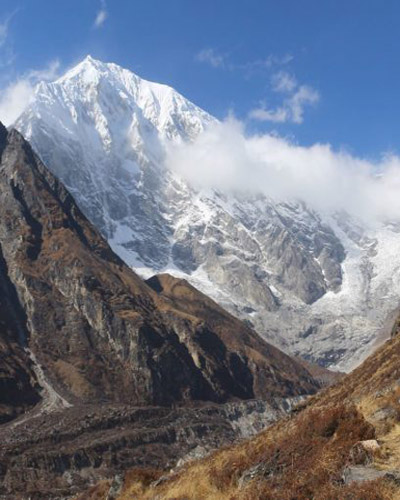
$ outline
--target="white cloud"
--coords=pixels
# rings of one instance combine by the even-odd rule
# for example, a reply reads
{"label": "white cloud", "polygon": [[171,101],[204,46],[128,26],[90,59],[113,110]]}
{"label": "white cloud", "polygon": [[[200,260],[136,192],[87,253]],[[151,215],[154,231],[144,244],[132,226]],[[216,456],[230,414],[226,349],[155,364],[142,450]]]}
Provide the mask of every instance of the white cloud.
{"label": "white cloud", "polygon": [[319,93],[314,89],[305,85],[301,85],[297,90],[285,103],[292,121],[295,123],[299,124],[303,122],[303,116],[305,107],[307,106],[316,104],[320,98]]}
{"label": "white cloud", "polygon": [[199,52],[196,56],[196,60],[200,62],[207,63],[213,67],[216,68],[222,67],[224,66],[225,58],[223,55],[219,54],[216,50],[212,48],[207,48],[209,49],[204,49]]}
{"label": "white cloud", "polygon": [[315,209],[329,212],[343,210],[370,223],[388,219],[400,221],[400,158],[396,156],[383,156],[380,161],[375,163],[354,156],[344,151],[336,151],[328,144],[316,144],[310,147],[302,147],[287,140],[270,134],[246,136],[243,125],[235,119],[231,118],[224,122],[213,125],[199,136],[193,143],[170,147],[167,154],[167,162],[170,167],[186,178],[193,186],[217,189],[223,192],[235,191],[261,193],[278,200],[302,200]]}
{"label": "white cloud", "polygon": [[249,118],[259,121],[268,121],[278,123],[283,123],[288,121],[290,114],[290,110],[283,107],[279,107],[275,109],[271,110],[267,109],[264,103],[260,107],[254,109],[249,112]]}
{"label": "white cloud", "polygon": [[0,121],[7,126],[11,125],[25,109],[29,103],[33,95],[35,86],[39,81],[49,81],[53,80],[57,77],[60,64],[58,60],[52,62],[46,67],[39,70],[32,70],[8,85],[0,94]]}
{"label": "white cloud", "polygon": [[97,12],[96,17],[94,23],[94,27],[98,28],[102,27],[108,17],[108,13],[105,0],[101,0],[101,7],[99,11]]}
{"label": "white cloud", "polygon": [[315,105],[319,101],[320,97],[318,91],[307,85],[299,85],[296,78],[292,75],[284,71],[273,74],[271,79],[272,91],[286,96],[281,105],[273,109],[268,109],[264,101],[259,107],[254,109],[249,112],[249,118],[260,121],[269,121],[277,123],[290,122],[300,124],[304,121],[304,111],[307,106]]}
{"label": "white cloud", "polygon": [[282,56],[279,56],[271,54],[267,57],[240,63],[232,62],[228,54],[222,54],[213,48],[205,48],[196,54],[195,59],[200,62],[206,63],[215,68],[222,68],[231,71],[236,71],[243,72],[248,77],[249,77],[261,71],[269,70],[274,67],[279,66],[283,66],[292,61],[294,57],[290,54],[286,54]]}
{"label": "white cloud", "polygon": [[28,80],[20,80],[11,84],[1,93],[0,102],[0,121],[7,126],[11,125],[23,111],[29,102],[33,93],[33,89],[32,86]]}
{"label": "white cloud", "polygon": [[272,76],[272,87],[274,91],[279,92],[292,92],[297,86],[297,82],[296,78],[292,75],[285,71],[280,71]]}

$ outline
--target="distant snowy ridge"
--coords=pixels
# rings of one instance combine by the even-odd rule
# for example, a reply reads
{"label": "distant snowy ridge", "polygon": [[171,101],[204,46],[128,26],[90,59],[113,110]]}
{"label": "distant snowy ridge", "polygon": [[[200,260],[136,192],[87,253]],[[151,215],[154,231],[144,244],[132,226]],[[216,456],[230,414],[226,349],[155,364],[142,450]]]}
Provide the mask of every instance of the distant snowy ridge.
{"label": "distant snowy ridge", "polygon": [[108,239],[114,250],[130,265],[146,276],[161,271],[184,277],[237,315],[249,321],[266,338],[285,350],[325,365],[348,369],[368,354],[376,338],[387,326],[388,317],[399,304],[400,284],[400,228],[391,224],[372,231],[348,217],[317,213],[302,202],[278,203],[262,195],[234,196],[214,190],[197,190],[165,165],[166,144],[191,141],[216,120],[170,87],[143,80],[128,70],[88,57],[54,83],[41,83],[36,87],[34,98],[15,125],[32,143],[50,169],[67,185],[83,211]]}

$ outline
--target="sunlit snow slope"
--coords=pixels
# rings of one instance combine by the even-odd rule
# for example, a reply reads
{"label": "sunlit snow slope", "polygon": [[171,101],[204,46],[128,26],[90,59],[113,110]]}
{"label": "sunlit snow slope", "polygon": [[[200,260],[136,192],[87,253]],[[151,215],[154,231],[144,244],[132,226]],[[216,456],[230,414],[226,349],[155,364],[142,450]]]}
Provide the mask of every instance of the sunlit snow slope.
{"label": "sunlit snow slope", "polygon": [[34,146],[48,166],[67,186],[84,212],[108,239],[115,251],[130,265],[146,276],[163,270],[184,277],[239,316],[248,320],[266,338],[285,350],[327,366],[348,369],[365,357],[379,335],[388,327],[390,314],[398,307],[400,291],[400,227],[388,225],[372,232],[343,214],[320,215],[300,202],[275,202],[261,195],[241,197],[214,191],[195,190],[183,179],[165,167],[165,149],[168,142],[191,141],[215,119],[190,102],[170,87],[146,81],[114,64],[106,64],[88,57],[54,83],[39,83],[31,103],[14,124]]}

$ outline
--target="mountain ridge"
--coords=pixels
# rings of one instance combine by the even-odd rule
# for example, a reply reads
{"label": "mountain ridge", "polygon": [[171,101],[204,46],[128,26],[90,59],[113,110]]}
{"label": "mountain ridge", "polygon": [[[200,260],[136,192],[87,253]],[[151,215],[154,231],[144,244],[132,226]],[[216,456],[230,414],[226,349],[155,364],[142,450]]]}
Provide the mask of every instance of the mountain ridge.
{"label": "mountain ridge", "polygon": [[168,297],[149,286],[113,252],[107,242],[83,214],[66,188],[46,167],[20,133],[0,126],[0,385],[0,441],[0,497],[14,499],[18,495],[44,499],[59,498],[81,490],[88,484],[123,470],[124,466],[156,463],[164,468],[201,445],[204,451],[253,433],[288,411],[295,402],[316,391],[322,385],[302,364],[261,339],[255,332],[188,284],[169,276],[154,278],[172,290]]}
{"label": "mountain ridge", "polygon": [[[31,142],[49,168],[64,182],[85,214],[107,239],[115,252],[144,278],[164,271],[186,279],[235,314],[250,322],[266,339],[287,352],[324,366],[347,370],[361,361],[370,351],[375,337],[388,335],[386,320],[398,306],[400,260],[391,250],[400,242],[400,233],[394,223],[371,230],[345,214],[319,214],[302,202],[272,200],[260,195],[239,197],[216,191],[195,190],[187,181],[165,166],[166,144],[192,141],[216,120],[169,87],[160,86],[167,98],[159,100],[151,90],[151,85],[127,70],[88,58],[56,82],[39,84],[32,102],[14,124]],[[141,86],[148,88],[140,97]]]}

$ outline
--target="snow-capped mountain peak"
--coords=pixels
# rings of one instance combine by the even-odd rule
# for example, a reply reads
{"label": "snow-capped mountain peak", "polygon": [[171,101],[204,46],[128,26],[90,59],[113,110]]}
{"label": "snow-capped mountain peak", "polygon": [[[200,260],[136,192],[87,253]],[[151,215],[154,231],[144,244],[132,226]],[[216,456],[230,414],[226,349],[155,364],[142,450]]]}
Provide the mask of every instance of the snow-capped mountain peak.
{"label": "snow-capped mountain peak", "polygon": [[113,120],[121,121],[128,114],[146,120],[168,139],[182,139],[186,140],[196,136],[212,118],[207,114],[169,86],[144,80],[132,72],[113,63],[104,63],[88,56],[85,59],[52,84],[48,84],[48,90],[57,94],[72,104],[98,105],[101,109],[103,119],[107,114]]}
{"label": "snow-capped mountain peak", "polygon": [[[83,211],[108,239],[113,248],[126,262],[144,275],[159,271],[167,271],[187,279],[235,313],[251,322],[261,334],[285,350],[325,365],[347,369],[367,354],[376,336],[385,326],[389,314],[398,304],[400,265],[390,249],[395,242],[400,243],[400,233],[386,229],[372,234],[350,221],[320,214],[308,209],[305,203],[278,203],[261,196],[241,197],[209,191],[199,191],[166,167],[164,160],[166,144],[190,141],[216,120],[169,86],[150,82],[115,64],[98,61],[89,56],[58,80],[38,85],[32,102],[15,124],[37,150],[46,164],[69,188]],[[391,272],[381,270],[389,251]]]}

